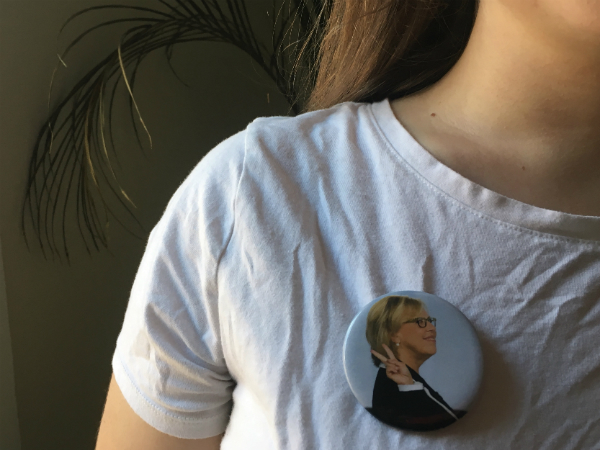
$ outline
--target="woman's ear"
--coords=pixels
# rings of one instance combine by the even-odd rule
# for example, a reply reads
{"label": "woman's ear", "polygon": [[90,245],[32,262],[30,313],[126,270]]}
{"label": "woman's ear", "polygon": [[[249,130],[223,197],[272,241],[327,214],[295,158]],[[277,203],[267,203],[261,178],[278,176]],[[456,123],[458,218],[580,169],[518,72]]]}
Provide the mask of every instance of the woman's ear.
{"label": "woman's ear", "polygon": [[390,341],[395,345],[393,346],[398,346],[400,341],[401,341],[400,334],[400,329],[393,334],[390,335]]}

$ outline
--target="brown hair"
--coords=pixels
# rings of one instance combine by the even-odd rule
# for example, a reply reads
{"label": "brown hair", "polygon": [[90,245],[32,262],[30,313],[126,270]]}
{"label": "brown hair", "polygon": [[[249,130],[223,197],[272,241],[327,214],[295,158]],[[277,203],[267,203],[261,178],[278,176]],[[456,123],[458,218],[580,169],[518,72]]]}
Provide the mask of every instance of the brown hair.
{"label": "brown hair", "polygon": [[324,8],[329,14],[313,71],[314,83],[305,111],[326,108],[345,101],[368,102],[400,98],[423,89],[435,83],[445,75],[461,56],[471,34],[480,0],[324,0]]}
{"label": "brown hair", "polygon": [[[392,347],[391,336],[399,329],[403,322],[417,315],[422,309],[427,310],[426,306],[422,300],[406,296],[388,296],[379,300],[371,307],[367,316],[366,338],[372,349],[383,355],[388,355],[382,345],[385,344],[390,348]],[[382,362],[371,353],[372,360],[377,368]]]}

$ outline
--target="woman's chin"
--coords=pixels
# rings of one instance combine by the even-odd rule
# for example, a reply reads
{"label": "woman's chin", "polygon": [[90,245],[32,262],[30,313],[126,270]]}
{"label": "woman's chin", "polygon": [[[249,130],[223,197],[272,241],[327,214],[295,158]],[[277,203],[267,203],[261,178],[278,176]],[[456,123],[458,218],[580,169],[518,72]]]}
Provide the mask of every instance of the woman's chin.
{"label": "woman's chin", "polygon": [[428,343],[427,347],[426,345],[426,349],[425,353],[431,356],[433,356],[437,351],[437,349],[435,341],[432,343]]}

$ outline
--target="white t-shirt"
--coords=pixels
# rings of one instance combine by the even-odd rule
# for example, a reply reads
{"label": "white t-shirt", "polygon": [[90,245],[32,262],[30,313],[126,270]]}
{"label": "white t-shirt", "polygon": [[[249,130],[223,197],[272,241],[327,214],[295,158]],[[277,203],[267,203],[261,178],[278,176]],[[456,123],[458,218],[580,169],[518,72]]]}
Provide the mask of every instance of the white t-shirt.
{"label": "white t-shirt", "polygon": [[[116,380],[129,404],[141,418],[161,432],[184,438],[202,438],[225,432],[222,449],[433,449],[600,449],[600,217],[579,216],[537,208],[505,197],[473,183],[436,160],[400,125],[387,100],[373,104],[349,103],[295,117],[260,118],[216,147],[196,166],[175,193],[151,234],[137,274],[112,364]],[[362,307],[380,295],[401,290],[424,291],[445,299],[460,309],[473,324],[483,345],[484,371],[481,395],[464,418],[450,427],[432,432],[404,432],[380,423],[359,404],[346,382],[342,357],[343,342],[349,324]]]}

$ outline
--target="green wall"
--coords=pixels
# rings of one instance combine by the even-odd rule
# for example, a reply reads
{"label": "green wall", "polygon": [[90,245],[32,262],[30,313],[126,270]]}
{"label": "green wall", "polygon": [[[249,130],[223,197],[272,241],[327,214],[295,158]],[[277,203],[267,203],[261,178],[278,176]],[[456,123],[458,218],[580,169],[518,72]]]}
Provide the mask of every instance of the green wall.
{"label": "green wall", "polygon": [[[72,219],[67,223],[72,259],[71,265],[45,260],[39,247],[33,242],[29,251],[21,235],[19,227],[29,159],[36,136],[46,117],[48,90],[58,48],[63,49],[74,36],[99,20],[113,18],[106,12],[77,21],[57,43],[57,32],[66,18],[86,7],[104,4],[157,5],[158,1],[83,0],[71,1],[38,0],[0,1],[0,192],[2,196],[0,226],[19,425],[22,450],[93,450],[111,371],[110,361],[128,299],[129,291],[145,246],[146,234],[141,240],[133,237],[111,218],[109,250],[89,255],[79,240],[76,223]],[[127,115],[122,115],[115,128],[120,166],[116,171],[121,185],[137,206],[137,217],[148,231],[155,225],[175,190],[204,154],[222,140],[240,130],[257,116],[286,115],[288,108],[272,83],[244,53],[222,44],[189,43],[176,48],[173,63],[180,77],[193,87],[187,89],[171,74],[163,54],[152,55],[142,64],[137,82],[136,99],[153,139],[153,150],[145,149],[146,159],[136,145]],[[119,36],[118,27],[90,36],[66,61],[68,68],[60,71],[53,91],[53,102],[100,57],[115,47]],[[261,17],[269,1],[248,1],[253,13]],[[128,97],[121,90],[121,106]]]}

